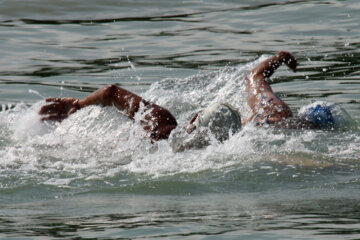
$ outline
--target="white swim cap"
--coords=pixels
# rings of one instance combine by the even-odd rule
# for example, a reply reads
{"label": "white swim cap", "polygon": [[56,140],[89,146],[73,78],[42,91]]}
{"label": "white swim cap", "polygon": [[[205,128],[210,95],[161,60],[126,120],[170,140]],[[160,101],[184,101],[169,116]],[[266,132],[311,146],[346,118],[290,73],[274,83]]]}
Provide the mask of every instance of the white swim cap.
{"label": "white swim cap", "polygon": [[313,103],[302,107],[298,112],[298,116],[301,120],[309,122],[313,125],[318,129],[342,129],[351,128],[355,126],[355,122],[346,111],[336,104],[324,101],[317,101]]}
{"label": "white swim cap", "polygon": [[197,117],[193,123],[197,128],[202,127],[208,127],[211,133],[214,134],[215,138],[220,141],[223,141],[229,138],[229,133],[233,134],[237,132],[237,131],[241,129],[241,118],[239,113],[234,107],[227,103],[217,103],[212,105],[211,105],[199,113]]}

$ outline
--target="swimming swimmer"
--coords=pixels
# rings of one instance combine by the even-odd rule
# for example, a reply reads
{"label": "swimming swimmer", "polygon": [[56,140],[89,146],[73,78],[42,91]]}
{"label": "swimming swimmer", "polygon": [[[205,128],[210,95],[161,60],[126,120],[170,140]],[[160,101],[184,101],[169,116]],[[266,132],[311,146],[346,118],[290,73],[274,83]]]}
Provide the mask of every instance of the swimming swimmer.
{"label": "swimming swimmer", "polygon": [[[252,122],[258,125],[268,124],[283,127],[300,127],[301,123],[304,128],[308,126],[297,121],[293,122],[287,121],[293,117],[291,109],[285,102],[275,95],[271,87],[268,82],[270,78],[278,67],[279,68],[282,64],[286,64],[289,68],[295,72],[298,65],[296,59],[288,52],[282,51],[263,61],[253,69],[249,75],[245,79],[247,96],[246,97],[247,102],[252,111],[252,115],[247,119],[242,119],[242,125]],[[193,118],[188,128],[188,133],[196,128],[193,123],[194,119]]]}
{"label": "swimming swimmer", "polygon": [[[241,120],[240,116],[234,108],[228,104],[216,104],[207,108],[194,116],[187,127],[187,133],[190,134],[200,127],[207,127],[217,136],[219,141],[225,140],[229,133],[234,133],[240,129],[242,125],[252,122],[256,125],[260,125],[269,124],[277,127],[292,128],[304,128],[315,129],[319,127],[318,121],[309,120],[310,115],[314,116],[315,112],[318,111],[314,118],[320,118],[320,113],[329,117],[332,111],[318,109],[312,113],[309,111],[306,117],[291,118],[293,115],[291,110],[287,104],[273,93],[268,81],[277,68],[284,64],[294,71],[296,71],[297,65],[297,60],[288,52],[282,51],[265,60],[255,67],[245,79],[247,96],[246,99],[248,104],[252,110],[252,115],[247,119]],[[127,90],[115,85],[110,85],[94,92],[83,99],[69,98],[46,98],[47,104],[40,109],[39,114],[44,115],[41,120],[52,121],[61,121],[78,110],[90,105],[115,106],[132,120],[137,112],[144,116],[140,123],[144,130],[149,134],[149,138],[153,141],[157,141],[163,139],[167,139],[172,131],[177,127],[177,122],[174,117],[167,109],[145,100],[139,96]],[[328,122],[331,122],[330,118],[326,117]]]}
{"label": "swimming swimmer", "polygon": [[108,106],[114,106],[131,119],[134,120],[135,114],[141,112],[143,115],[142,119],[140,123],[145,131],[148,132],[151,140],[156,141],[163,139],[167,139],[169,137],[170,133],[177,125],[177,121],[167,109],[145,100],[139,96],[127,90],[114,85],[109,85],[109,86],[99,89],[83,99],[82,100],[74,98],[47,98],[46,100],[49,104],[42,107],[41,108],[38,114],[45,115],[41,120],[50,121],[61,121],[78,110],[87,106],[93,105]]}

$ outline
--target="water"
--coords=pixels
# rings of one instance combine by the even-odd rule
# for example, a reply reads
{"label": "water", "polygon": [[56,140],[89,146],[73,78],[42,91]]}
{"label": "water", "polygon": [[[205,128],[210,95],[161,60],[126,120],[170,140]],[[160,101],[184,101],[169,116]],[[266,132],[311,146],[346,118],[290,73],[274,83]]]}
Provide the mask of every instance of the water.
{"label": "water", "polygon": [[246,105],[243,79],[259,61],[281,50],[291,51],[301,63],[296,74],[283,67],[274,75],[272,86],[275,92],[287,102],[295,114],[301,106],[320,99],[340,104],[360,124],[359,38],[360,3],[356,1],[240,1],[98,1],[1,1],[0,14],[0,237],[16,239],[140,239],[360,239],[359,169],[360,135],[358,128],[347,131],[297,131],[247,126],[224,143],[213,142],[203,149],[192,149],[177,154],[172,151],[171,140],[152,144],[144,138],[138,123],[131,122],[112,108],[91,107],[83,109],[59,124],[40,123],[37,111],[47,96],[82,97],[107,84],[115,83],[169,109],[179,121],[179,132],[197,111],[211,103],[226,101],[238,108],[244,117],[250,114]]}

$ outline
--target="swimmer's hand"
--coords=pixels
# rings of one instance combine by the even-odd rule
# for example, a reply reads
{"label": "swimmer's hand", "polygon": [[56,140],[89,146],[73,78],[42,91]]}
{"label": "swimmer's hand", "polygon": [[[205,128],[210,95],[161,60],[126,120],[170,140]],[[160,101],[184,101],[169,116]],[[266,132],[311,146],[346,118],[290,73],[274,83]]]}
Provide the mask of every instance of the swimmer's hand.
{"label": "swimmer's hand", "polygon": [[279,61],[285,63],[289,68],[295,72],[298,64],[295,58],[289,52],[285,51],[281,51],[276,55],[279,57]]}
{"label": "swimmer's hand", "polygon": [[75,112],[79,109],[80,109],[79,99],[73,98],[47,98],[45,101],[50,104],[48,104],[44,106],[39,110],[39,114],[42,115],[47,115],[43,117],[40,119],[43,121],[61,121],[66,118],[71,114]]}

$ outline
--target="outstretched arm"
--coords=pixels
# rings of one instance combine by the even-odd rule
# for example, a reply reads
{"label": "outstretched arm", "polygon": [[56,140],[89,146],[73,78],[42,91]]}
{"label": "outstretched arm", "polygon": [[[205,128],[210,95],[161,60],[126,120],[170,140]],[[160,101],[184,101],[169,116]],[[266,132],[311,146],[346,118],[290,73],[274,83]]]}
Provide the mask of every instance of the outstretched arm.
{"label": "outstretched arm", "polygon": [[121,111],[131,119],[134,119],[134,115],[141,110],[144,115],[141,124],[144,130],[150,133],[151,139],[158,140],[167,138],[172,130],[178,125],[175,119],[168,110],[153,103],[146,101],[139,96],[129,91],[114,85],[110,85],[94,92],[85,98],[81,100],[73,98],[49,98],[45,101],[50,103],[44,106],[40,109],[39,114],[46,115],[42,120],[52,120],[61,121],[71,114],[84,107],[91,105],[111,106],[113,105]]}
{"label": "outstretched arm", "polygon": [[247,101],[253,113],[249,119],[244,121],[244,123],[251,121],[255,121],[260,124],[267,123],[272,124],[283,120],[292,116],[292,113],[288,105],[274,94],[271,87],[267,81],[275,71],[278,68],[283,64],[285,64],[294,71],[296,71],[297,63],[296,59],[288,52],[282,51],[277,54],[265,60],[253,69],[249,75],[245,80],[246,81]]}

